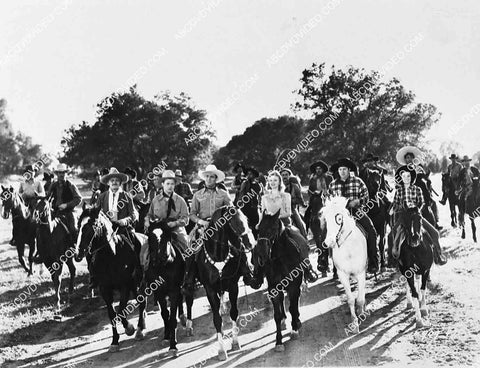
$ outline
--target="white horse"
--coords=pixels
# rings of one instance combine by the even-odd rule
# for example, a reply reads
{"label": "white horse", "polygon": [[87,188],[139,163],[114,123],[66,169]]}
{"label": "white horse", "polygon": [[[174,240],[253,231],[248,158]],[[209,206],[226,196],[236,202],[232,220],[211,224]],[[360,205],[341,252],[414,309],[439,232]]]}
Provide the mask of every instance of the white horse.
{"label": "white horse", "polygon": [[355,299],[351,290],[350,279],[351,275],[357,280],[358,294],[356,299],[359,310],[359,315],[364,313],[367,258],[367,245],[366,238],[357,226],[355,221],[346,208],[347,198],[341,197],[334,197],[333,199],[327,200],[325,206],[321,211],[321,221],[324,226],[326,222],[327,231],[325,243],[329,248],[332,248],[332,258],[337,270],[339,278],[347,295],[347,299],[351,314],[353,329],[351,329],[353,333],[359,333],[359,325],[357,315],[355,309]]}

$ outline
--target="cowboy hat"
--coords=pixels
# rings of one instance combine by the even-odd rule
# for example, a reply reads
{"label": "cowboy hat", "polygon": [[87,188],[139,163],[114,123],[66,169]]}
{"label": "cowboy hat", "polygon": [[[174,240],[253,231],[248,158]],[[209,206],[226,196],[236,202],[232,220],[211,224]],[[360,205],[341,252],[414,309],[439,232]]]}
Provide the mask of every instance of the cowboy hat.
{"label": "cowboy hat", "polygon": [[109,173],[101,177],[100,182],[104,184],[108,184],[109,180],[113,178],[118,178],[121,182],[121,184],[127,183],[129,179],[127,175],[123,173],[120,173],[115,167],[111,167],[113,168],[110,168]]}
{"label": "cowboy hat", "polygon": [[414,146],[404,146],[397,152],[396,157],[397,162],[402,165],[406,165],[407,164],[405,160],[405,155],[411,153],[414,157],[418,157],[422,155],[422,154],[421,150]]}
{"label": "cowboy hat", "polygon": [[377,161],[379,160],[379,156],[376,156],[371,153],[368,153],[366,156],[361,159],[361,162],[364,163],[370,161]]}
{"label": "cowboy hat", "polygon": [[256,169],[252,167],[249,167],[244,170],[247,175],[248,175],[249,172],[252,172],[255,178],[259,177],[259,173]]}
{"label": "cowboy hat", "polygon": [[175,170],[175,175],[176,177],[183,178],[183,175],[181,170],[180,169],[176,169],[178,170]]}
{"label": "cowboy hat", "polygon": [[238,162],[238,164],[237,162],[233,168],[233,172],[235,172],[239,169],[237,168],[241,168],[243,172],[244,170],[245,172],[245,168],[243,164],[244,163]]}
{"label": "cowboy hat", "polygon": [[59,173],[61,172],[65,173],[69,171],[69,170],[66,164],[62,163],[58,164],[56,168],[54,170],[55,173]]}
{"label": "cowboy hat", "polygon": [[133,179],[135,179],[137,175],[137,174],[136,170],[135,170],[130,167],[126,167],[124,171],[122,172],[128,175]]}
{"label": "cowboy hat", "polygon": [[395,179],[396,183],[401,184],[403,181],[401,177],[401,173],[405,171],[410,173],[411,177],[411,184],[415,183],[417,175],[416,170],[412,168],[408,165],[403,165],[396,170],[395,175]]}
{"label": "cowboy hat", "polygon": [[293,176],[293,175],[292,171],[288,168],[284,168],[280,170],[280,174],[284,172],[288,172],[289,176]]}
{"label": "cowboy hat", "polygon": [[455,159],[459,159],[459,158],[456,154],[452,153],[449,158],[450,160]]}
{"label": "cowboy hat", "polygon": [[355,163],[351,160],[348,158],[342,158],[339,160],[330,167],[330,171],[333,173],[337,173],[339,168],[341,167],[345,167],[349,169],[350,171],[357,172],[357,167]]}
{"label": "cowboy hat", "polygon": [[159,181],[163,183],[166,179],[172,179],[176,181],[176,177],[175,173],[171,170],[164,170]]}
{"label": "cowboy hat", "polygon": [[463,162],[467,162],[472,161],[471,157],[470,159],[468,155],[464,155],[464,156],[461,161]]}
{"label": "cowboy hat", "polygon": [[221,182],[225,179],[225,175],[222,171],[217,169],[215,165],[211,164],[212,165],[207,165],[207,166],[204,171],[200,170],[198,173],[198,175],[201,179],[206,180],[206,178],[205,176],[207,173],[216,175],[217,177],[217,182]]}
{"label": "cowboy hat", "polygon": [[328,166],[324,161],[320,160],[310,165],[310,170],[313,175],[316,171],[317,166],[322,168],[324,173],[326,173],[328,170]]}

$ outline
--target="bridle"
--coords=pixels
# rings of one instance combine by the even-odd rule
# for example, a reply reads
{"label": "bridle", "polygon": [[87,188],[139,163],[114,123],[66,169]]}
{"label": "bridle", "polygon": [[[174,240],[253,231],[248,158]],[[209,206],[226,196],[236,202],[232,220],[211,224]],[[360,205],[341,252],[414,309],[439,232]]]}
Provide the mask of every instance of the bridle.
{"label": "bridle", "polygon": [[348,238],[352,233],[353,231],[353,229],[346,235],[340,243],[340,240],[342,233],[344,225],[344,219],[342,214],[339,213],[335,215],[335,220],[338,226],[339,225],[340,226],[335,238],[336,238],[336,243],[339,248]]}

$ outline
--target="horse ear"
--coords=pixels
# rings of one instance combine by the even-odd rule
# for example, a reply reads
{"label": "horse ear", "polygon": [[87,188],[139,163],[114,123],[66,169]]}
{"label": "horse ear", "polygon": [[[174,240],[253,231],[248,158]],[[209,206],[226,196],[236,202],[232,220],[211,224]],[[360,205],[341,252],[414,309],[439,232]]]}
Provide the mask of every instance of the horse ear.
{"label": "horse ear", "polygon": [[4,191],[8,188],[6,188],[2,185],[1,184],[2,191]]}
{"label": "horse ear", "polygon": [[10,185],[9,192],[12,193],[14,192],[14,188],[11,186]]}

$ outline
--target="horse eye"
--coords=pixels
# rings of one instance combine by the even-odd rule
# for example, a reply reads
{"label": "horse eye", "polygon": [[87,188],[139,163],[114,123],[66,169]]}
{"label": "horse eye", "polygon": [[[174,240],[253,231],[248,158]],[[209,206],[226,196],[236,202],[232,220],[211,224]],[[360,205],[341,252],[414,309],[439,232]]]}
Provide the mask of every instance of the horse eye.
{"label": "horse eye", "polygon": [[342,214],[338,214],[335,216],[335,220],[337,224],[337,225],[341,225],[343,221],[343,216]]}

